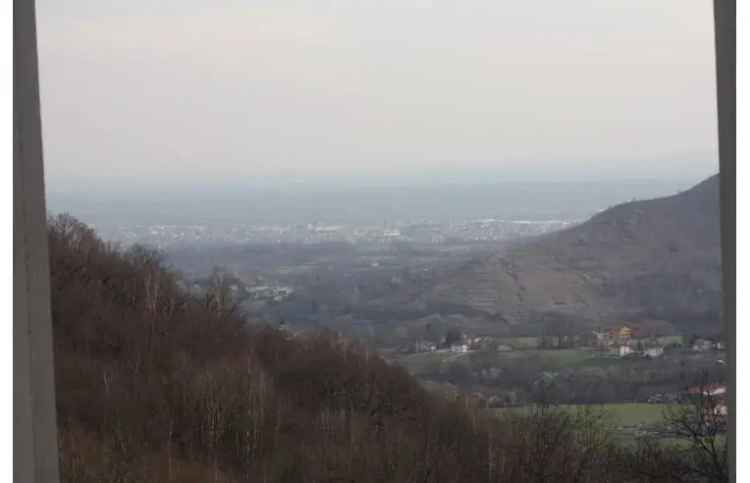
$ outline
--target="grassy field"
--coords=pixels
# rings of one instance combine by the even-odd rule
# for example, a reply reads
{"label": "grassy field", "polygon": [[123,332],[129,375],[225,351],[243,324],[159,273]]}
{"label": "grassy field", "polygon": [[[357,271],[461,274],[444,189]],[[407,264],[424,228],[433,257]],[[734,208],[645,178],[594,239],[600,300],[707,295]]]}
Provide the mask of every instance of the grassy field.
{"label": "grassy field", "polygon": [[679,345],[685,345],[685,337],[680,335],[675,335],[673,336],[667,336],[657,337],[657,341],[664,346],[674,344]]}
{"label": "grassy field", "polygon": [[621,426],[630,426],[640,424],[650,425],[658,423],[663,420],[663,413],[669,405],[663,404],[629,403],[619,403],[603,405],[605,409],[612,415],[614,421]]}
{"label": "grassy field", "polygon": [[508,362],[519,363],[533,360],[541,365],[546,370],[558,370],[567,367],[577,366],[585,363],[591,359],[599,356],[588,349],[552,349],[550,350],[531,350],[500,352],[477,352],[471,353],[471,361],[476,364],[488,364]]}
{"label": "grassy field", "polygon": [[424,374],[430,368],[437,364],[462,362],[461,360],[468,362],[468,357],[472,353],[456,353],[448,351],[416,353],[402,356],[396,358],[397,362],[404,367],[411,373],[415,375]]}
{"label": "grassy field", "polygon": [[505,338],[498,338],[497,341],[500,344],[507,345],[515,350],[532,349],[537,349],[540,344],[540,338],[536,337],[507,337]]}
{"label": "grassy field", "polygon": [[585,364],[598,355],[588,350],[582,349],[556,349],[554,350],[531,350],[500,352],[488,351],[480,351],[464,353],[456,353],[445,351],[418,353],[396,356],[396,361],[412,373],[416,375],[423,374],[437,364],[469,364],[473,366],[482,365],[491,365],[496,364],[501,365],[509,363],[520,364],[532,359],[542,366],[544,370],[557,370],[567,367],[571,367]]}
{"label": "grassy field", "polygon": [[[595,409],[602,409],[609,415],[609,421],[613,427],[613,434],[616,440],[623,444],[628,445],[634,444],[641,431],[659,424],[663,419],[665,411],[669,405],[665,404],[625,403],[610,403],[612,404],[594,405],[589,406]],[[527,407],[507,408],[492,409],[496,414],[501,415],[510,413],[523,414],[530,408]],[[685,441],[672,438],[660,437],[659,442],[666,445],[685,445]],[[559,409],[575,414],[576,411],[585,406],[581,405],[560,405]]]}
{"label": "grassy field", "polygon": [[[541,337],[498,337],[496,339],[499,344],[507,345],[516,350],[520,350],[539,349],[541,344]],[[681,345],[685,344],[685,337],[678,335],[666,336],[657,337],[656,340],[660,345],[670,345],[674,344]]]}
{"label": "grassy field", "polygon": [[[593,405],[590,406],[595,409],[601,409],[605,411],[611,416],[611,420],[614,425],[619,427],[641,425],[652,425],[661,421],[663,416],[664,411],[668,405],[664,404],[630,403],[609,403],[611,404]],[[503,414],[507,412],[513,412],[521,414],[529,409],[526,407],[514,407],[510,408],[505,408],[493,409],[499,414]],[[573,413],[583,406],[580,405],[560,405],[559,409]]]}

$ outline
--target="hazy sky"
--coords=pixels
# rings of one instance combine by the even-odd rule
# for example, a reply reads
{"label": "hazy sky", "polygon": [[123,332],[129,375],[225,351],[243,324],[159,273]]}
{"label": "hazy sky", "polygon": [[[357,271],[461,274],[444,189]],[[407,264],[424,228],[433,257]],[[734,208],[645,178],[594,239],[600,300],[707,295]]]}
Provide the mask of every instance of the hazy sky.
{"label": "hazy sky", "polygon": [[86,176],[103,184],[125,174],[133,179],[220,182],[266,176],[302,177],[352,175],[393,177],[470,174],[544,179],[586,177],[703,177],[717,171],[712,2],[708,0],[549,0],[533,1],[475,0],[263,1],[127,0],[37,0],[43,125],[48,185],[63,186],[65,178]]}

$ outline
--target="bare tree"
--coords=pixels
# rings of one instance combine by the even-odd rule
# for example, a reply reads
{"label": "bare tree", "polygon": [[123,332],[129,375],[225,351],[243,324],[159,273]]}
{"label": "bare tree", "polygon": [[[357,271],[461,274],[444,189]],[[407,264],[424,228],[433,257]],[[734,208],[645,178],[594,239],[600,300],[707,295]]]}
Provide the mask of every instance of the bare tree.
{"label": "bare tree", "polygon": [[205,304],[208,309],[219,317],[229,316],[235,313],[237,306],[233,303],[230,287],[230,283],[226,275],[225,271],[216,266],[213,270],[209,280],[209,286],[205,298]]}
{"label": "bare tree", "polygon": [[727,428],[727,413],[725,399],[725,386],[717,384],[709,384],[704,375],[702,383],[689,390],[680,404],[668,408],[664,415],[664,433],[687,443],[681,462],[685,467],[686,472],[702,480],[712,482],[729,482],[728,445],[726,434]]}

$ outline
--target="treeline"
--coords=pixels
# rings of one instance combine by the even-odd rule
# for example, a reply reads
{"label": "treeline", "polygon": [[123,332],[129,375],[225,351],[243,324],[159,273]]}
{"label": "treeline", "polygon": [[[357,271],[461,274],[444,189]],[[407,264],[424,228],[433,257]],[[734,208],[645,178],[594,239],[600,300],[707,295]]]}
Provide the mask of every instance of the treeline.
{"label": "treeline", "polygon": [[556,362],[551,362],[533,351],[529,351],[516,358],[498,358],[495,353],[479,351],[448,363],[436,359],[420,368],[418,376],[423,379],[441,383],[450,383],[466,391],[480,391],[496,401],[496,405],[509,405],[530,404],[538,400],[539,383],[550,377],[545,389],[549,399],[557,404],[603,404],[623,402],[647,402],[653,396],[659,394],[679,394],[705,377],[711,381],[722,381],[726,379],[726,367],[716,363],[716,355],[711,354],[675,353],[665,355],[655,360],[642,358],[604,359],[562,367]]}
{"label": "treeline", "polygon": [[325,332],[296,338],[276,329],[250,327],[234,311],[224,283],[218,278],[202,300],[194,299],[179,289],[176,275],[165,268],[158,253],[138,247],[123,251],[102,242],[90,228],[65,214],[49,221],[52,297],[61,472],[64,482],[417,482],[427,483],[506,482],[590,482],[703,481],[715,478],[686,470],[683,456],[672,450],[648,444],[626,449],[615,444],[604,415],[585,410],[574,416],[542,405],[525,416],[489,417],[474,408],[470,399],[447,401],[430,395],[401,368],[391,366],[359,345]]}

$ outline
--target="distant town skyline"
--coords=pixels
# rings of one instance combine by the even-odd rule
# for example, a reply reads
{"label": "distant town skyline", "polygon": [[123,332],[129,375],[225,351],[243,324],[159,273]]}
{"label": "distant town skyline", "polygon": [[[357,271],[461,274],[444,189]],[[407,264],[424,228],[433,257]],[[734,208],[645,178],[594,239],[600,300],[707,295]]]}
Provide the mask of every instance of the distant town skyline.
{"label": "distant town skyline", "polygon": [[244,179],[359,180],[387,183],[422,179],[465,180],[646,179],[678,178],[699,180],[717,172],[712,2],[616,0],[596,4],[586,1],[495,2],[405,1],[361,2],[176,1],[150,2],[135,0],[121,4],[72,0],[64,5],[48,0],[37,1],[42,110],[48,188],[73,189],[81,178],[117,188],[118,182],[162,184],[239,183]]}

